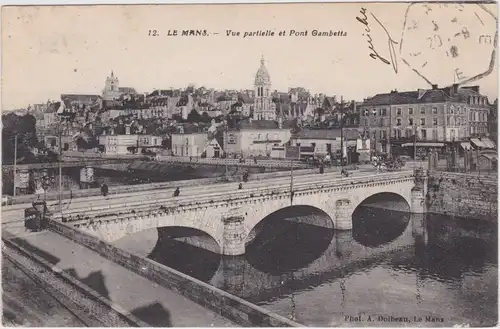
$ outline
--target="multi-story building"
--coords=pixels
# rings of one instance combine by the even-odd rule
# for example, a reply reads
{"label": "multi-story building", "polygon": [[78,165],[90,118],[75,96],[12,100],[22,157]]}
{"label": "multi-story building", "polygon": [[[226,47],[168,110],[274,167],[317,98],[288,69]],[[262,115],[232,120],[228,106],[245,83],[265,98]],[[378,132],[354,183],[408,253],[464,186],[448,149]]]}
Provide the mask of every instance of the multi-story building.
{"label": "multi-story building", "polygon": [[171,135],[172,141],[172,154],[176,156],[192,156],[196,157],[201,156],[207,146],[209,142],[207,133],[175,133]]}
{"label": "multi-story building", "polygon": [[130,148],[135,147],[137,148],[139,144],[139,135],[133,134],[127,134],[123,135],[103,135],[99,136],[99,144],[104,146],[105,153],[110,154],[122,155],[125,154],[130,154]]}
{"label": "multi-story building", "polygon": [[465,87],[459,88],[457,84],[447,88],[439,88],[435,86],[429,90],[420,89],[416,91],[404,92],[393,91],[383,94],[378,94],[371,98],[367,99],[358,107],[360,116],[360,127],[369,135],[375,150],[390,153],[391,149],[388,145],[401,144],[412,141],[414,135],[422,146],[439,147],[451,142],[465,141],[475,134],[486,134],[488,103],[485,96],[480,95],[478,87]]}
{"label": "multi-story building", "polygon": [[308,150],[309,155],[316,157],[317,156],[322,156],[338,154],[339,157],[341,148],[343,150],[342,153],[346,157],[348,147],[356,147],[357,140],[359,136],[359,131],[355,128],[348,129],[344,129],[342,132],[341,129],[304,129],[292,135],[291,140],[291,146],[297,146]]}
{"label": "multi-story building", "polygon": [[228,155],[235,154],[242,155],[246,157],[251,156],[270,156],[273,147],[277,146],[281,146],[289,142],[291,135],[291,122],[283,122],[278,117],[278,121],[262,120],[251,120],[247,122],[241,122],[239,127],[225,131],[223,140],[224,142],[224,150]]}

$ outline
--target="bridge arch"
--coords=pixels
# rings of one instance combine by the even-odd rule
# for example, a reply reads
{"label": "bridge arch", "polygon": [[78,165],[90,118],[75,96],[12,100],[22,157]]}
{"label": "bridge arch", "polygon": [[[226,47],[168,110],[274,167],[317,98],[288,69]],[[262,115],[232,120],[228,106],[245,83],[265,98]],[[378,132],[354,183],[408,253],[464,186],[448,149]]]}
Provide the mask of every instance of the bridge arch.
{"label": "bridge arch", "polygon": [[374,248],[383,246],[394,241],[402,235],[407,228],[410,221],[410,215],[411,203],[402,194],[391,192],[381,192],[372,195],[366,198],[357,205],[352,214],[352,234],[354,241],[366,247]]}
{"label": "bridge arch", "polygon": [[[328,248],[331,244],[334,236],[334,223],[331,217],[322,209],[309,205],[298,204],[285,207],[272,212],[260,220],[250,231],[246,237],[245,246],[246,259],[252,267],[262,272],[279,275],[304,268],[318,259]],[[291,252],[295,257],[290,257]]]}
{"label": "bridge arch", "polygon": [[203,232],[215,240],[222,253],[223,239],[222,233],[224,229],[224,224],[220,219],[222,215],[220,214],[222,209],[219,208],[219,212],[215,214],[206,209],[198,209],[198,211],[158,211],[143,215],[139,215],[135,218],[130,220],[125,219],[113,221],[107,221],[101,222],[97,221],[74,226],[97,236],[105,241],[113,243],[118,240],[128,235],[147,230],[165,227],[179,227],[193,229]]}
{"label": "bridge arch", "polygon": [[309,214],[318,214],[325,220],[321,226],[333,228],[335,221],[330,214],[334,214],[329,209],[316,198],[310,198],[309,202],[294,202],[292,203],[289,197],[277,197],[261,205],[255,204],[245,209],[245,231],[247,235],[244,239],[252,238],[254,232],[252,232],[255,228],[259,229],[261,223],[272,218],[273,216],[284,215],[291,215],[294,210],[299,211],[299,215],[306,216]]}

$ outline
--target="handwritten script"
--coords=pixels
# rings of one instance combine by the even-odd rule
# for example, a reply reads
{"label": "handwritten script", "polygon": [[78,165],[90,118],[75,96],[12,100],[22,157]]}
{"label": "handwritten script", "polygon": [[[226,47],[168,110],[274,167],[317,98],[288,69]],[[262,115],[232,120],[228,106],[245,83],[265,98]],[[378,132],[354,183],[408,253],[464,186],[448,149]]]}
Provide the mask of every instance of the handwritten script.
{"label": "handwritten script", "polygon": [[379,60],[385,64],[391,65],[396,73],[398,73],[398,66],[395,49],[394,45],[398,45],[398,42],[394,41],[390,34],[381,22],[377,18],[373,13],[369,13],[373,18],[380,26],[384,31],[388,41],[388,47],[390,58],[390,60],[380,55],[373,44],[373,40],[370,33],[372,32],[368,21],[367,11],[365,8],[361,8],[360,12],[362,16],[355,19],[365,26],[365,30],[370,51],[371,51],[369,55],[372,59]]}

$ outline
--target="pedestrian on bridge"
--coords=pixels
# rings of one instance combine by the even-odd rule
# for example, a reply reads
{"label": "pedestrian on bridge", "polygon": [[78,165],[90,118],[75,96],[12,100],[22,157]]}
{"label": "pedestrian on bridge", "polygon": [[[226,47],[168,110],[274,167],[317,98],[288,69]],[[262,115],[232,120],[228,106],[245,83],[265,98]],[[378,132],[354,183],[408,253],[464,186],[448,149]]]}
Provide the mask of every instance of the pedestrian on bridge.
{"label": "pedestrian on bridge", "polygon": [[109,190],[107,184],[105,183],[104,182],[101,186],[101,192],[104,197],[106,197],[108,193]]}
{"label": "pedestrian on bridge", "polygon": [[243,189],[243,186],[241,182],[238,187],[238,191],[239,190]]}
{"label": "pedestrian on bridge", "polygon": [[248,170],[246,170],[243,175],[243,180],[244,182],[248,182],[249,173]]}
{"label": "pedestrian on bridge", "polygon": [[176,197],[180,195],[180,189],[181,188],[177,187],[174,192],[173,195],[175,197]]}

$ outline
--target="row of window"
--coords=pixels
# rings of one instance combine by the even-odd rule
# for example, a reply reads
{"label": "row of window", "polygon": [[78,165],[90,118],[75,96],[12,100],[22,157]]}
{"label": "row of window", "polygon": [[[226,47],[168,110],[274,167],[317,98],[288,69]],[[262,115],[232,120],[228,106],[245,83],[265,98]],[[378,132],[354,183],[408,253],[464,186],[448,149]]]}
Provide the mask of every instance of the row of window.
{"label": "row of window", "polygon": [[[435,141],[439,139],[438,129],[431,129],[431,135],[428,134],[428,130],[424,129],[419,129],[417,133],[418,139],[423,140],[428,140],[428,137]],[[391,138],[398,139],[403,138],[407,138],[409,139],[413,137],[415,133],[415,131],[411,129],[402,130],[400,129],[394,129]],[[383,130],[377,131],[372,131],[371,134],[372,140],[387,140],[387,131]],[[448,138],[452,140],[455,138],[459,138],[463,137],[465,131],[461,130],[455,130],[453,129],[448,132],[450,133]],[[487,129],[483,127],[478,128],[474,127],[470,127],[470,133],[471,135],[487,133]]]}
{"label": "row of window", "polygon": [[486,122],[487,120],[487,113],[485,112],[470,112],[469,115],[469,120],[472,121]]}
{"label": "row of window", "polygon": [[476,96],[473,96],[469,97],[469,104],[474,105],[488,105],[488,102],[486,97]]}
{"label": "row of window", "polygon": [[[380,109],[372,109],[370,114],[370,110],[366,109],[360,114],[363,116],[386,116],[388,111],[385,107]],[[459,107],[455,108],[449,107],[447,113],[450,114],[458,114],[465,115],[467,110],[466,107]],[[411,107],[407,109],[409,115],[413,115],[417,114],[417,110]],[[403,113],[403,108],[396,108],[396,115],[399,116]],[[421,107],[419,113],[423,115],[426,114],[426,107]],[[438,107],[432,107],[432,114],[438,114]]]}
{"label": "row of window", "polygon": [[[448,126],[465,126],[467,123],[466,117],[452,116],[448,116],[446,120]],[[469,118],[469,122],[473,123],[474,122],[487,122],[487,113],[479,113],[475,112],[470,114]],[[372,125],[389,126],[388,122],[382,118],[379,123],[373,119],[372,121]],[[437,117],[433,117],[432,122],[433,126],[437,126],[442,123],[439,122]],[[408,118],[408,125],[413,126],[417,121],[413,118]],[[396,125],[400,127],[403,123],[403,118],[396,118]],[[426,124],[426,118],[420,118],[420,125],[425,126]],[[364,123],[365,126],[369,126],[370,124],[369,120],[365,118]]]}

